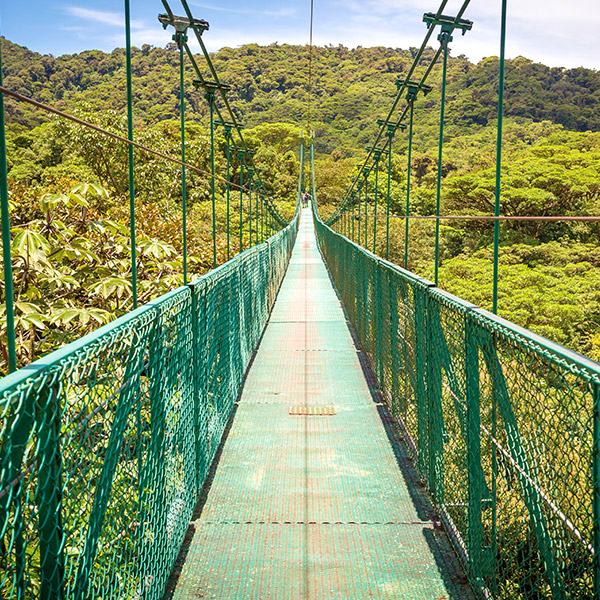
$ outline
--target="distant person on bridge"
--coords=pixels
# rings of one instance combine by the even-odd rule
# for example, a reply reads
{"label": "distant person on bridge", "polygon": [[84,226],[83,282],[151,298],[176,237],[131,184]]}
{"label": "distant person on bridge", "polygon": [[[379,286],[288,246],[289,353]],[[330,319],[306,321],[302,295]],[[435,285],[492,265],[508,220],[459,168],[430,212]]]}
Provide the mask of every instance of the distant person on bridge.
{"label": "distant person on bridge", "polygon": [[311,197],[306,191],[302,196],[303,207],[307,207],[308,205],[308,203]]}

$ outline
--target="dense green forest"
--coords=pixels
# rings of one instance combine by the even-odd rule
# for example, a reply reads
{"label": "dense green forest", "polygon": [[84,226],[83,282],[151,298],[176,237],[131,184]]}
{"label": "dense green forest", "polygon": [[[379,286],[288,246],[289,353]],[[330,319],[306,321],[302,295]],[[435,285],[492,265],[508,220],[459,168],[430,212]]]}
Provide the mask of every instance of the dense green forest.
{"label": "dense green forest", "polygon": [[[9,98],[5,101],[20,365],[131,308],[126,147],[114,141]],[[600,215],[600,73],[594,70],[552,68],[518,57],[507,64],[502,213],[515,216]],[[597,222],[508,221],[501,228],[500,315],[595,358],[600,358],[600,226]],[[396,91],[395,80],[408,70],[416,49],[315,47],[311,123],[316,135],[316,179],[322,214],[331,214],[377,129],[376,119],[385,117]],[[307,119],[308,55],[305,47],[276,44],[264,47],[255,44],[221,50],[212,57],[222,82],[233,85],[229,96],[273,198],[287,218],[293,214],[298,173],[298,144]],[[442,193],[442,214],[481,215],[493,212],[498,59],[491,56],[474,65],[462,56],[450,59]],[[57,57],[41,55],[2,39],[4,86],[123,135],[125,131],[125,60],[122,48],[108,54],[96,50]],[[141,302],[149,299],[182,282],[181,186],[178,166],[136,150],[136,201]],[[144,46],[133,53],[135,140],[176,157],[179,152],[179,103],[178,52],[173,45],[163,49]],[[190,271],[195,277],[212,266],[207,103],[192,85],[192,68],[186,71],[188,161],[205,173],[188,172]],[[491,223],[483,221],[445,221],[442,226],[441,287],[489,309],[491,301]],[[435,210],[440,72],[436,66],[429,81],[435,90],[416,104],[411,212],[427,216]],[[432,221],[421,220],[410,223],[408,266],[417,273],[431,278],[433,267]],[[392,158],[391,206],[394,215],[403,215],[406,198],[406,135],[397,133]],[[217,182],[218,262],[226,261],[226,186]],[[391,259],[404,261],[404,219],[394,218],[391,224]],[[226,140],[218,134],[217,172],[225,177]],[[231,225],[231,255],[239,250],[239,225],[236,216]],[[379,181],[379,207],[386,201],[387,183],[383,168]],[[239,193],[231,190],[231,211],[239,215]],[[247,201],[244,197],[243,245],[247,248]],[[239,183],[239,162],[233,157],[231,180]],[[428,50],[421,61],[424,69],[434,52]]]}

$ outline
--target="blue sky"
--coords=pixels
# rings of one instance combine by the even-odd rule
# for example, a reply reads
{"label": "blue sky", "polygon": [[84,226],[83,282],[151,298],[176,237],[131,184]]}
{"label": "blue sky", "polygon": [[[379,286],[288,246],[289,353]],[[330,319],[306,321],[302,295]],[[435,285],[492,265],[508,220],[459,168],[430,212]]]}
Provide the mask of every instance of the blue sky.
{"label": "blue sky", "polygon": [[[123,18],[123,0],[0,0],[0,27],[2,35],[35,51],[57,55],[96,48],[108,51],[124,45]],[[509,0],[509,15],[507,53],[509,57],[520,55],[554,66],[600,68],[600,11],[597,0]],[[342,44],[349,47],[382,45],[403,48],[420,45],[425,32],[422,15],[437,10],[440,0],[315,0],[314,40],[316,44]],[[310,0],[205,0],[195,0],[190,3],[195,16],[210,21],[210,30],[203,35],[210,50],[252,42],[263,44],[275,42],[305,44],[308,38]],[[498,53],[500,0],[473,0],[464,16],[474,21],[474,29],[463,37],[456,35],[451,47],[454,54],[466,54],[472,61]],[[163,10],[161,0],[131,0],[133,43],[139,46],[145,43],[163,47],[170,39],[170,35],[162,30],[155,17]],[[449,0],[445,13],[453,14],[461,4],[460,0]],[[175,14],[184,14],[178,0],[171,2]]]}

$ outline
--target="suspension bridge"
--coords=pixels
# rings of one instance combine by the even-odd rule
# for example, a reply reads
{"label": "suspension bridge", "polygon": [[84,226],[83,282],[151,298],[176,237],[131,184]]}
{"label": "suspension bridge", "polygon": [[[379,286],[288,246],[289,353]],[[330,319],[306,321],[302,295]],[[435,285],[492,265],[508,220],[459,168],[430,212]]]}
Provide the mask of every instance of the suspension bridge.
{"label": "suspension bridge", "polygon": [[[185,0],[186,17],[176,17],[165,0],[161,23],[174,29],[181,65],[187,53],[210,108],[213,271],[189,282],[186,264],[185,184],[186,164],[183,109],[181,157],[160,156],[182,167],[184,285],[17,371],[14,346],[9,347],[11,373],[0,381],[0,598],[101,599],[207,598],[590,599],[600,596],[600,364],[496,316],[499,193],[496,204],[494,311],[488,312],[448,293],[432,282],[386,260],[389,235],[389,170],[385,228],[377,228],[377,199],[369,222],[369,186],[398,129],[412,131],[415,99],[431,91],[425,82],[437,59],[445,62],[453,31],[467,32],[473,24],[462,17],[468,1],[456,16],[426,13],[427,34],[368,155],[335,213],[324,222],[319,212],[312,138],[301,149],[296,213],[288,223],[267,194],[241,130],[201,38],[209,24],[193,17]],[[229,170],[231,150],[243,157],[239,185],[240,239],[235,253],[227,230],[227,263],[216,265],[214,127],[223,126],[227,141],[227,223],[236,216]],[[8,342],[13,334],[10,240],[4,124],[2,120],[2,219]],[[205,79],[186,43],[188,28],[196,34],[214,80]],[[440,49],[420,80],[411,79],[437,26]],[[130,167],[132,288],[136,300],[134,181]],[[72,119],[69,115],[6,89],[0,82],[1,93]],[[129,147],[132,166],[131,82],[129,78],[129,136],[114,136]],[[436,259],[438,265],[440,176],[438,172]],[[311,205],[301,208],[302,190],[311,189]],[[406,225],[410,215],[410,149]],[[242,224],[242,203],[248,199],[247,220]],[[440,161],[444,122],[442,90]]]}

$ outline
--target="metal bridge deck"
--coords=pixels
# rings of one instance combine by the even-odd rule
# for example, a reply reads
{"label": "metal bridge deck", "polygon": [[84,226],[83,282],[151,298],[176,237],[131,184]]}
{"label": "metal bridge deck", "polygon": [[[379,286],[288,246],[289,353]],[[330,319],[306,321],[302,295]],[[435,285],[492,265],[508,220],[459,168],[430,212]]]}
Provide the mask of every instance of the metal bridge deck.
{"label": "metal bridge deck", "polygon": [[[167,591],[166,598],[271,599],[359,599],[368,598],[441,600],[471,597],[444,533],[441,531],[401,443],[392,431],[384,409],[370,389],[342,308],[316,244],[311,214],[305,209],[288,271],[246,382],[235,417],[202,509],[195,516]],[[301,415],[305,408],[332,414]]]}

